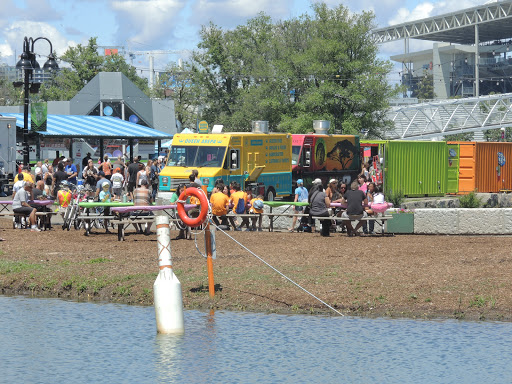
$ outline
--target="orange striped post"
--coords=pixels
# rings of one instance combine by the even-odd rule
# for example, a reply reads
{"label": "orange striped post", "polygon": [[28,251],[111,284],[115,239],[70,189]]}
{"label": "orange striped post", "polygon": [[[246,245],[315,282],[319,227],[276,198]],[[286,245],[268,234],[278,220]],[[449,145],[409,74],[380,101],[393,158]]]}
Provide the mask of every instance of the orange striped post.
{"label": "orange striped post", "polygon": [[207,261],[207,269],[208,277],[209,293],[211,298],[213,298],[215,294],[214,280],[213,267],[212,248],[211,237],[210,224],[208,220],[207,222],[205,232],[206,243]]}

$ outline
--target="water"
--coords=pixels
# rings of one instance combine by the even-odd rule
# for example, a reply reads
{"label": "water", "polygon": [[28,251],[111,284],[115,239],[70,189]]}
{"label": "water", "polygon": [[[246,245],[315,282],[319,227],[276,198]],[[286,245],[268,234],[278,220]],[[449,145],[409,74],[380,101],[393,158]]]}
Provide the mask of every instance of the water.
{"label": "water", "polygon": [[373,319],[342,317],[292,316],[226,312],[217,312],[213,315],[198,311],[185,311],[185,334],[180,336],[156,335],[154,308],[109,304],[79,303],[53,299],[39,299],[0,296],[0,383],[337,383],[511,383],[510,352],[512,345],[512,323]]}

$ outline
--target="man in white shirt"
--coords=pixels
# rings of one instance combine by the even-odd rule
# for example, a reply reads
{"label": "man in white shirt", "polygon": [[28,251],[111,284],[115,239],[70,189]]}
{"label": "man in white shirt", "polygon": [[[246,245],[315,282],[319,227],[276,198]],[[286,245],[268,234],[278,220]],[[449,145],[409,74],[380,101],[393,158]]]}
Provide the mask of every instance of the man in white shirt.
{"label": "man in white shirt", "polygon": [[29,217],[29,221],[31,226],[31,231],[36,232],[40,232],[36,224],[36,208],[32,208],[28,203],[31,198],[33,183],[27,182],[24,187],[17,192],[13,200],[12,206],[14,214],[15,213],[23,214]]}

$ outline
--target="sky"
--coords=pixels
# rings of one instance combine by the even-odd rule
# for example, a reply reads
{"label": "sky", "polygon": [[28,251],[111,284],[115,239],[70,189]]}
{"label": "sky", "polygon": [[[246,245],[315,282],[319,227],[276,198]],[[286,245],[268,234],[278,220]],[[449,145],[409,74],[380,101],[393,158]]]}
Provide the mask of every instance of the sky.
{"label": "sky", "polygon": [[[164,69],[166,64],[181,57],[186,58],[187,52],[197,47],[201,26],[211,22],[220,27],[228,29],[244,24],[249,19],[263,12],[277,21],[294,18],[307,13],[311,14],[311,0],[0,0],[0,62],[15,65],[23,48],[23,40],[25,36],[34,38],[42,36],[48,38],[57,54],[63,54],[68,47],[86,43],[90,37],[97,37],[98,46],[113,47],[123,47],[125,51],[135,53],[132,63],[144,74],[148,69],[148,52],[153,50],[180,51],[173,53],[154,53],[156,69]],[[328,6],[344,5],[356,13],[371,9],[375,14],[378,27],[383,27],[485,4],[487,0],[433,0],[429,1],[415,0],[324,0]],[[403,53],[403,41],[397,41],[380,45],[380,56],[387,60],[391,55]],[[47,41],[39,40],[34,44],[34,53],[45,56],[51,51]],[[432,43],[421,41],[411,41],[410,47],[411,51],[430,48]],[[46,61],[44,57],[38,60],[41,66]]]}

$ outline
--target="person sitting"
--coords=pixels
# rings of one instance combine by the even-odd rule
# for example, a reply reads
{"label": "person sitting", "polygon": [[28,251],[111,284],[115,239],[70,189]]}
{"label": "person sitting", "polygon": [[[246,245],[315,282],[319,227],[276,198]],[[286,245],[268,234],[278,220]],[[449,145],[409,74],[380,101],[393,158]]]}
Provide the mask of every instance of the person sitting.
{"label": "person sitting", "polygon": [[[313,216],[318,216],[325,217],[329,218],[329,213],[330,201],[323,190],[322,184],[314,184],[309,193],[310,217],[311,222],[314,224]],[[321,220],[322,227],[321,232],[321,236],[325,237],[329,237],[331,221],[330,218],[326,220]]]}
{"label": "person sitting", "polygon": [[12,205],[13,212],[17,214],[21,214],[29,217],[29,221],[31,226],[31,231],[36,232],[40,232],[40,228],[37,228],[36,221],[36,208],[31,207],[28,202],[31,197],[33,187],[33,183],[27,182],[22,189],[18,190],[18,191],[14,197]]}
{"label": "person sitting", "polygon": [[[262,217],[264,205],[263,201],[263,197],[262,195],[258,195],[258,196],[250,201],[250,203],[249,214],[253,214],[254,216],[255,217],[251,217],[252,223],[252,231],[256,231],[257,230],[261,232],[262,230]],[[256,228],[256,221],[258,221],[258,228]]]}
{"label": "person sitting", "polygon": [[[228,230],[229,226],[227,216],[226,217],[229,204],[229,197],[222,192],[224,188],[224,183],[218,183],[214,188],[215,192],[213,192],[210,198],[210,202],[211,204],[213,217],[212,218],[213,222],[222,229]],[[220,219],[220,224],[219,221],[219,217]]]}
{"label": "person sitting", "polygon": [[[41,179],[36,182],[36,186],[32,191],[32,200],[46,200],[48,196],[46,194],[44,181]],[[35,207],[37,212],[45,213],[51,211],[47,206],[43,205],[39,205],[31,204],[34,209]],[[47,215],[43,217],[45,221],[45,227],[51,229],[51,215]]]}
{"label": "person sitting", "polygon": [[[351,219],[346,223],[348,236],[357,236],[357,232],[359,228],[363,225],[363,221],[360,219],[368,216],[363,206],[368,204],[368,201],[364,192],[359,189],[359,185],[357,181],[353,181],[351,184],[351,189],[344,194],[343,201],[347,204],[347,208],[345,212],[343,212],[342,217]],[[352,220],[359,220],[355,228],[352,227]]]}
{"label": "person sitting", "polygon": [[[146,178],[140,181],[141,183],[140,187],[136,188],[133,193],[134,199],[134,206],[147,206],[151,205],[152,201],[151,194],[148,188],[148,182]],[[144,232],[142,230],[142,225],[139,223],[135,225],[137,233],[144,233],[146,236],[151,234],[150,233],[152,223],[148,222]],[[133,215],[136,216],[153,216],[153,212],[143,212]]]}
{"label": "person sitting", "polygon": [[[241,190],[240,184],[237,182],[233,182],[232,185],[234,191],[231,195],[231,201],[233,204],[233,214],[241,214],[245,213],[245,210],[247,202],[247,196],[245,192]],[[244,217],[240,226],[237,226],[234,217],[229,217],[230,222],[233,227],[235,231],[241,231],[243,226],[246,225],[246,230],[250,230],[249,227],[250,226],[248,218]],[[242,198],[243,201],[240,202],[240,208],[239,206],[239,202]],[[241,208],[243,203],[243,213]]]}
{"label": "person sitting", "polygon": [[82,175],[85,180],[85,186],[89,186],[92,187],[96,185],[98,177],[98,169],[95,167],[92,159],[89,159],[86,166],[83,170]]}
{"label": "person sitting", "polygon": [[17,176],[18,181],[15,182],[12,189],[13,191],[12,197],[14,198],[14,197],[19,190],[23,188],[26,182],[25,182],[24,178],[24,174],[20,172]]}
{"label": "person sitting", "polygon": [[[366,196],[367,196],[368,204],[371,205],[374,201],[374,195],[376,188],[376,184],[372,182],[368,183],[368,188]],[[363,233],[373,235],[374,233],[375,220],[369,220],[368,224],[368,226],[366,222],[363,222]],[[374,213],[371,207],[365,207],[365,210],[368,216],[373,215]],[[369,227],[369,231],[368,233],[368,229]]]}

